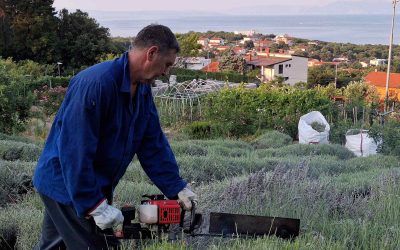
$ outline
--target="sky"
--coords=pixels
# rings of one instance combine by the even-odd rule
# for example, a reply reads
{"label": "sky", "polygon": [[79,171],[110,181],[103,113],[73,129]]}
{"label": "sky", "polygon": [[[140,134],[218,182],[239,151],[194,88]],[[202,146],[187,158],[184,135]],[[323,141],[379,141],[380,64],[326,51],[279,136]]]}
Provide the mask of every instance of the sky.
{"label": "sky", "polygon": [[184,11],[229,14],[243,14],[278,15],[287,14],[291,15],[300,14],[390,14],[392,11],[392,0],[278,0],[217,0],[202,0],[198,1],[178,0],[153,0],[147,1],[117,0],[54,0],[54,7],[58,10],[64,8],[71,10],[80,9],[84,11],[180,11]]}

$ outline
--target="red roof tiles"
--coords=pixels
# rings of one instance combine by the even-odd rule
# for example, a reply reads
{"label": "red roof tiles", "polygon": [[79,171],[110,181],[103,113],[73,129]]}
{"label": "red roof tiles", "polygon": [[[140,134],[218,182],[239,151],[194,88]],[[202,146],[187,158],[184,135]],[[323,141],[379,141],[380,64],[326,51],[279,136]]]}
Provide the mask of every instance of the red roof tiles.
{"label": "red roof tiles", "polygon": [[[365,78],[366,82],[377,87],[385,87],[386,89],[386,81],[387,73],[385,72],[370,72]],[[400,73],[391,73],[390,75],[389,88],[400,88]]]}
{"label": "red roof tiles", "polygon": [[204,67],[203,67],[202,71],[207,72],[219,72],[219,62],[215,61],[217,62],[212,62],[208,65]]}

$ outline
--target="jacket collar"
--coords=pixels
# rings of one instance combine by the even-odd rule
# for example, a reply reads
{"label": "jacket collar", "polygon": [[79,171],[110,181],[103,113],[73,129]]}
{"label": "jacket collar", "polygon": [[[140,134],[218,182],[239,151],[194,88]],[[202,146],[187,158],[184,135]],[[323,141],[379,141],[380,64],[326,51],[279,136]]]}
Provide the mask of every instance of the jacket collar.
{"label": "jacket collar", "polygon": [[[119,91],[130,94],[130,84],[131,84],[129,67],[128,52],[125,52],[120,59],[121,64],[122,62],[123,68],[123,76],[122,83]],[[138,84],[137,90],[138,94],[143,95],[146,93],[146,87],[141,85],[146,85],[147,84],[140,82]]]}

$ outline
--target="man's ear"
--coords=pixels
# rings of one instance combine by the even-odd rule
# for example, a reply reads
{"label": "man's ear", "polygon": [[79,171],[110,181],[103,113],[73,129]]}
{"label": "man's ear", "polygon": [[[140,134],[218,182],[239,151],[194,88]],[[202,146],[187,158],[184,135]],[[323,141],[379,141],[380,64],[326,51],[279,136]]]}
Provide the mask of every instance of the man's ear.
{"label": "man's ear", "polygon": [[156,46],[151,46],[147,51],[147,57],[148,61],[153,61],[156,55],[159,51],[159,48]]}

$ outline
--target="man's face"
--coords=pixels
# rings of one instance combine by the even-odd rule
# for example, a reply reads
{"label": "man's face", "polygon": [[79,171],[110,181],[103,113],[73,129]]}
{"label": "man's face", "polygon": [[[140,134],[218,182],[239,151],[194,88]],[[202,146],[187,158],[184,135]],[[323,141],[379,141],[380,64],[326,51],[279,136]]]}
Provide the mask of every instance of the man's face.
{"label": "man's face", "polygon": [[159,52],[158,48],[154,46],[157,49],[151,48],[150,48],[147,54],[147,62],[146,64],[144,77],[145,82],[149,83],[153,83],[154,82],[156,78],[169,74],[170,69],[174,65],[176,57],[176,51],[173,49],[170,50],[165,52]]}

